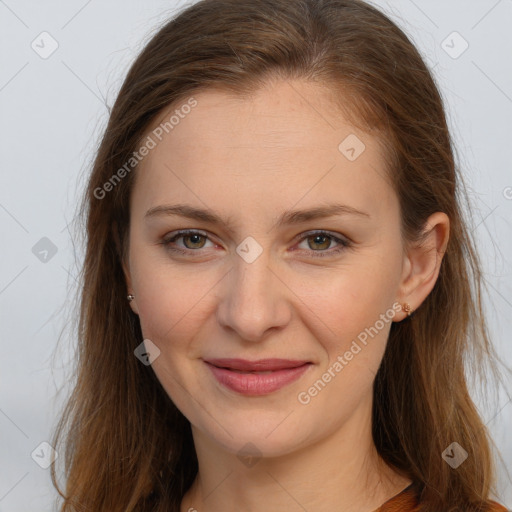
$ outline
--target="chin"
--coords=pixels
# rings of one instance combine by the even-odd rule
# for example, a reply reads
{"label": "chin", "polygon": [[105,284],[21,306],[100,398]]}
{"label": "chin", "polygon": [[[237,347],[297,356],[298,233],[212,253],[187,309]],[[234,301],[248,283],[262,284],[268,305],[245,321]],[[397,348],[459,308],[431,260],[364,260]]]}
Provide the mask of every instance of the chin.
{"label": "chin", "polygon": [[[228,452],[241,456],[268,457],[277,457],[284,456],[312,442],[312,432],[299,432],[298,425],[289,423],[280,415],[276,420],[257,422],[247,417],[245,421],[235,418],[231,421],[226,421],[220,426],[210,418],[205,418],[207,426],[198,427],[200,431]],[[219,428],[212,430],[213,425]]]}

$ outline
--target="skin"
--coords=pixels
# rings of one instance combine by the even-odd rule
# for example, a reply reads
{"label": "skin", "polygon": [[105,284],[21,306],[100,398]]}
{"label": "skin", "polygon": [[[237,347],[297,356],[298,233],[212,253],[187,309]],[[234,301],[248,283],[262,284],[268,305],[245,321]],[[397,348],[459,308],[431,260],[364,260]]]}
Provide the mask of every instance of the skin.
{"label": "skin", "polygon": [[[129,293],[136,295],[130,305],[140,319],[144,339],[149,339],[162,351],[151,365],[164,389],[191,423],[199,465],[199,475],[183,499],[180,511],[265,511],[272,510],[370,512],[407,487],[412,480],[389,467],[378,457],[371,434],[372,385],[385,349],[391,324],[407,317],[403,310],[396,313],[316,396],[306,404],[298,402],[298,394],[309,389],[365,329],[371,326],[396,303],[408,302],[414,311],[433,289],[449,234],[449,219],[444,213],[434,213],[425,225],[430,234],[422,248],[404,245],[400,235],[399,200],[385,177],[384,159],[377,139],[352,127],[333,105],[331,92],[315,83],[276,80],[245,99],[212,88],[193,95],[199,104],[142,160],[131,199],[130,245],[124,268]],[[275,392],[261,396],[243,396],[220,385],[202,359],[233,356],[252,360],[272,357],[312,361],[313,365],[300,379]],[[367,213],[370,217],[347,214],[276,227],[275,219],[286,210],[308,208],[339,202]],[[180,203],[210,209],[233,222],[231,227],[169,215],[144,217],[149,208]],[[337,147],[351,133],[365,143],[365,149],[354,162],[346,158]],[[170,245],[189,251],[186,255],[174,253],[160,242],[178,229],[197,229],[208,237],[181,237]],[[263,249],[258,258],[249,264],[235,250],[250,235]],[[335,254],[338,241],[303,234],[311,230],[325,230],[334,236],[350,238],[354,245]],[[246,442],[258,447],[250,468],[237,455]]]}

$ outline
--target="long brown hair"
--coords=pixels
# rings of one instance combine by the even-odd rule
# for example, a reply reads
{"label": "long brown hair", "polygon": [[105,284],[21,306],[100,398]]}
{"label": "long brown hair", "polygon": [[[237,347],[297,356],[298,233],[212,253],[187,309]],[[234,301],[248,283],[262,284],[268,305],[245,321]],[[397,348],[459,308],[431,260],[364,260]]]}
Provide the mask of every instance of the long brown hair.
{"label": "long brown hair", "polygon": [[[491,438],[469,394],[465,363],[483,380],[486,361],[495,373],[496,358],[483,317],[481,268],[461,202],[468,199],[455,160],[441,96],[429,69],[405,33],[377,9],[359,0],[202,0],[192,5],[164,25],[151,39],[130,69],[115,102],[93,166],[80,210],[83,215],[86,253],[81,275],[80,315],[77,327],[76,383],[55,431],[54,447],[63,442],[65,489],[60,490],[54,465],[51,477],[63,500],[61,511],[178,511],[181,500],[198,471],[189,422],[173,404],[150,367],[142,365],[132,353],[143,339],[138,318],[126,304],[127,291],[121,263],[126,254],[129,219],[129,199],[137,170],[125,166],[163,110],[191,98],[194,93],[214,86],[239,94],[249,94],[270,78],[301,79],[329,86],[339,100],[339,106],[351,121],[385,140],[389,178],[400,201],[404,242],[418,241],[427,218],[436,211],[446,212],[450,220],[450,238],[435,287],[412,317],[391,327],[387,348],[374,383],[373,436],[378,453],[390,465],[420,484],[423,512],[455,511],[474,512],[486,510],[491,492],[496,493]],[[468,452],[469,458],[454,471],[440,456],[454,440]],[[126,171],[119,179],[111,179],[123,165]]]}

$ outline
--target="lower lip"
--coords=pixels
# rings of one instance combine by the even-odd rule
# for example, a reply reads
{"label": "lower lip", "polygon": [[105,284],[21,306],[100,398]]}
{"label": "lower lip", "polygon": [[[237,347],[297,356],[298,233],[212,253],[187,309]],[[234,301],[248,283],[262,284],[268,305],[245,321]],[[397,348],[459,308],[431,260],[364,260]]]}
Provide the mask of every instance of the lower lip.
{"label": "lower lip", "polygon": [[224,368],[220,368],[208,363],[206,363],[219,383],[220,383],[232,390],[245,395],[264,395],[278,390],[296,380],[307,371],[312,363],[307,363],[299,367],[277,370],[270,373],[263,374],[251,373],[240,373]]}

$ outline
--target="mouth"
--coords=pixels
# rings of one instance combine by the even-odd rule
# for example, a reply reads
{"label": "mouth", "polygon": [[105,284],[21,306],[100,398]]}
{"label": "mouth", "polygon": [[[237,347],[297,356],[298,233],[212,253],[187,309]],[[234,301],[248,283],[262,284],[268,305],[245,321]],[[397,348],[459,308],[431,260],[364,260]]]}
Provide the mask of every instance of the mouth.
{"label": "mouth", "polygon": [[275,358],[271,359],[263,359],[252,361],[241,359],[225,359],[209,359],[204,361],[218,368],[222,368],[241,373],[258,373],[262,374],[299,367],[310,362],[303,360],[297,360],[279,359]]}
{"label": "mouth", "polygon": [[222,385],[233,391],[246,395],[263,395],[276,391],[298,379],[314,364],[309,361],[274,359],[266,359],[255,361],[250,361],[239,359],[210,359],[204,361],[217,381]]}

